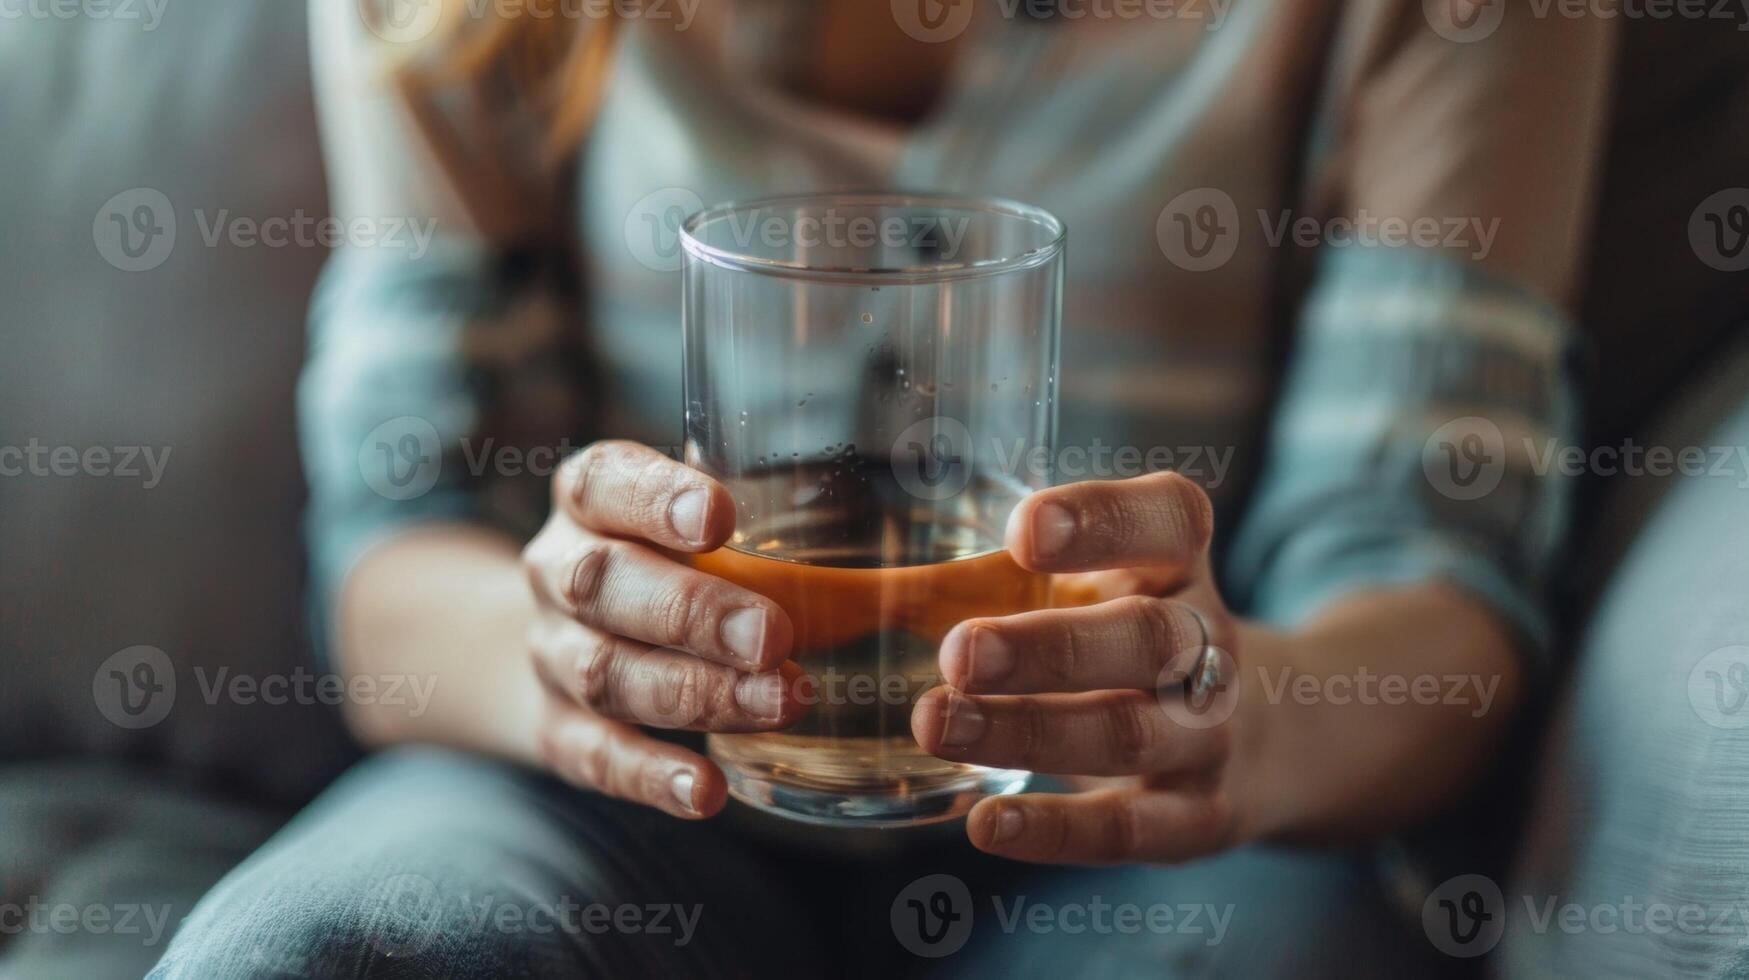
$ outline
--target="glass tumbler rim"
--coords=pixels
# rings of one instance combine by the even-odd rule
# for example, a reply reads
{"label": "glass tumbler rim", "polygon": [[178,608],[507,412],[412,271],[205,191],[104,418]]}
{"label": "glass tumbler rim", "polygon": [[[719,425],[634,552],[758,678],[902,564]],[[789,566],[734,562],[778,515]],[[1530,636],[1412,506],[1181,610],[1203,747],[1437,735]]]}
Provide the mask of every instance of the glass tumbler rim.
{"label": "glass tumbler rim", "polygon": [[[836,191],[791,193],[717,203],[687,216],[680,229],[680,241],[689,257],[732,271],[816,281],[874,285],[927,283],[985,277],[1038,268],[1056,259],[1066,247],[1067,231],[1062,221],[1045,209],[1004,197],[901,190],[844,190]],[[1048,236],[1043,244],[995,257],[967,261],[886,267],[829,266],[760,256],[743,249],[726,248],[705,242],[698,233],[704,226],[737,214],[803,206],[829,206],[835,203],[845,206],[931,207],[1007,217],[1036,225]]]}

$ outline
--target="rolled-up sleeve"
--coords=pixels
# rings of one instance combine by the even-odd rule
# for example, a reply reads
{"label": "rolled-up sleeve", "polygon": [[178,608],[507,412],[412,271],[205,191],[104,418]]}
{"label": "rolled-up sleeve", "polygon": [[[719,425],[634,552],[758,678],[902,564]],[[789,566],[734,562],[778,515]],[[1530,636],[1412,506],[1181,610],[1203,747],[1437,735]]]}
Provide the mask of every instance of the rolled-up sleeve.
{"label": "rolled-up sleeve", "polygon": [[307,528],[319,600],[329,600],[359,557],[372,545],[414,524],[438,521],[488,524],[526,538],[547,512],[547,479],[583,423],[584,382],[579,358],[567,335],[573,326],[537,263],[489,250],[475,242],[439,241],[418,258],[364,249],[338,251],[325,271],[312,304],[310,354],[299,388],[299,419],[309,496]]}
{"label": "rolled-up sleeve", "polygon": [[1358,248],[1331,257],[1306,304],[1259,491],[1234,542],[1228,567],[1240,601],[1250,614],[1279,626],[1299,623],[1335,598],[1361,589],[1439,580],[1467,588],[1519,629],[1534,650],[1544,649],[1548,628],[1542,593],[1561,538],[1569,483],[1549,461],[1572,437],[1576,411],[1569,370],[1572,330],[1561,313],[1523,290],[1491,278],[1477,266],[1397,250]]}
{"label": "rolled-up sleeve", "polygon": [[1358,233],[1313,249],[1304,280],[1311,283],[1291,325],[1293,341],[1260,485],[1227,553],[1230,590],[1249,613],[1274,624],[1298,624],[1341,595],[1373,587],[1442,580],[1467,589],[1519,629],[1532,652],[1547,649],[1546,585],[1562,541],[1569,479],[1562,474],[1561,451],[1577,438],[1576,325],[1567,312],[1578,294],[1613,66],[1614,26],[1604,19],[1545,18],[1513,4],[1473,31],[1454,31],[1421,2],[1356,0],[1347,4],[1335,50],[1342,53],[1321,102],[1306,168],[1307,209]]}
{"label": "rolled-up sleeve", "polygon": [[496,527],[520,538],[533,534],[548,509],[550,473],[587,424],[589,392],[571,254],[558,233],[564,174],[541,166],[514,114],[491,111],[482,92],[502,88],[481,79],[479,91],[443,72],[442,47],[406,48],[375,36],[351,5],[310,0],[311,65],[336,226],[381,229],[380,236],[350,236],[331,255],[312,300],[308,326],[309,350],[297,393],[301,448],[309,494],[306,519],[318,637],[326,637],[331,603],[360,557],[374,545],[417,524],[444,523]]}

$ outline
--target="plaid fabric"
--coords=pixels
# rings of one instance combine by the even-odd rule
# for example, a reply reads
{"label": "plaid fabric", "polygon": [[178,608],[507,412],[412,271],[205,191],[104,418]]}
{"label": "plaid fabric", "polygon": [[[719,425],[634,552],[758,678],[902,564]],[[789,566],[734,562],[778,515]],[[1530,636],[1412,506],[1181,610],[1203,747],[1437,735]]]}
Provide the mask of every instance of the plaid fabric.
{"label": "plaid fabric", "polygon": [[1566,365],[1572,338],[1564,317],[1545,303],[1461,264],[1420,259],[1408,253],[1366,249],[1335,254],[1305,306],[1295,353],[1278,408],[1263,481],[1227,563],[1235,600],[1256,617],[1287,626],[1333,599],[1361,588],[1438,579],[1467,587],[1512,622],[1536,650],[1546,649],[1549,626],[1541,599],[1564,527],[1571,481],[1546,463],[1573,439],[1577,421]]}

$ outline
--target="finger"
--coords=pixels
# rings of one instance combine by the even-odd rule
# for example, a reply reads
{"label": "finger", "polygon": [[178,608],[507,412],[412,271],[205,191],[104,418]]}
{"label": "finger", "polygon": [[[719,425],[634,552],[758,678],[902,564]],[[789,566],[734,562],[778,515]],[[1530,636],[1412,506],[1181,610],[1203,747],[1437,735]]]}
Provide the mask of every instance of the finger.
{"label": "finger", "polygon": [[539,749],[544,763],[554,773],[571,784],[660,809],[675,816],[694,819],[712,816],[723,808],[727,793],[726,781],[719,767],[693,751],[649,736],[630,725],[597,717],[573,708],[561,710],[542,728]]}
{"label": "finger", "polygon": [[1152,691],[1160,686],[1164,671],[1183,651],[1200,649],[1205,643],[1204,628],[1190,608],[1176,601],[1137,596],[1074,609],[1044,610],[993,619],[972,619],[956,625],[944,639],[938,656],[943,678],[954,689],[973,694],[1014,694],[1132,689]]}
{"label": "finger", "polygon": [[1144,862],[1178,862],[1220,851],[1234,841],[1232,807],[1220,791],[1160,791],[1124,789],[1062,795],[1032,794],[986,799],[973,808],[968,817],[968,837],[978,849],[1017,860],[1050,863],[1102,864]]}
{"label": "finger", "polygon": [[951,761],[1070,775],[1130,775],[1199,772],[1216,766],[1226,755],[1227,733],[1225,725],[1196,730],[1174,722],[1151,691],[1102,691],[1084,694],[1009,696],[968,696],[940,686],[920,697],[912,715],[912,731],[920,746],[932,755]]}
{"label": "finger", "polygon": [[745,670],[771,671],[789,655],[794,629],[781,607],[763,596],[676,562],[641,544],[579,532],[560,554],[532,562],[536,588],[547,602],[569,616],[600,631],[682,651]]}
{"label": "finger", "polygon": [[553,496],[579,524],[599,532],[641,539],[684,552],[705,552],[726,543],[735,525],[734,501],[726,489],[706,475],[644,445],[628,441],[610,440],[595,443],[569,458],[554,474]]}
{"label": "finger", "polygon": [[782,672],[747,673],[670,650],[660,649],[573,623],[560,623],[555,627],[539,627],[530,638],[536,672],[551,691],[601,716],[658,728],[726,732],[765,731],[788,726],[800,718],[804,710],[791,684]]}
{"label": "finger", "polygon": [[1092,481],[1038,491],[1018,503],[1007,524],[1006,545],[1019,563],[1032,570],[1062,572],[1108,569],[1139,565],[1158,565],[1181,581],[1193,575],[1207,549],[1213,530],[1212,506],[1204,490],[1178,473],[1163,472],[1121,481]]}

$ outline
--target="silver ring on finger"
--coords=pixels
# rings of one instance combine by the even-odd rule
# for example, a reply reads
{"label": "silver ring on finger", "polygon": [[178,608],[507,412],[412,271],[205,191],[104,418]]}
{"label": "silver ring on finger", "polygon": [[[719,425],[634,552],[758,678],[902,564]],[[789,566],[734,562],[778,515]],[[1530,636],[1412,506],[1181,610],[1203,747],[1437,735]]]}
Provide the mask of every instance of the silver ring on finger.
{"label": "silver ring on finger", "polygon": [[1212,634],[1207,620],[1198,610],[1186,604],[1180,605],[1189,612],[1199,627],[1200,637],[1197,656],[1192,667],[1185,675],[1183,681],[1183,693],[1188,703],[1193,707],[1206,706],[1222,689],[1222,660],[1212,643]]}

